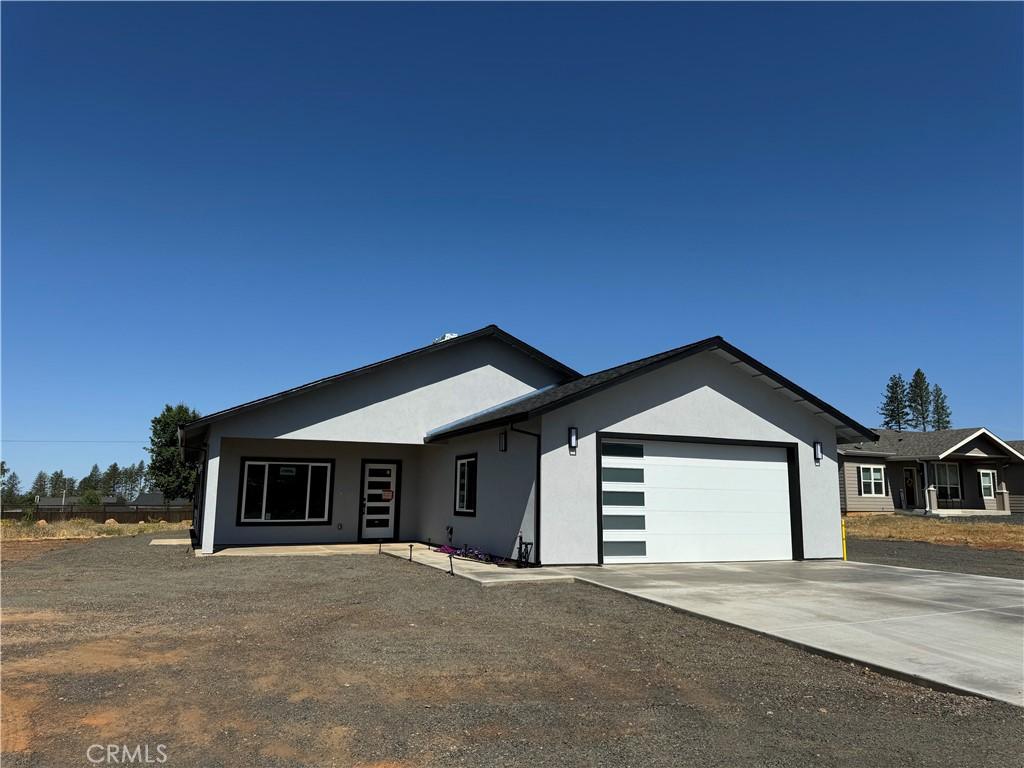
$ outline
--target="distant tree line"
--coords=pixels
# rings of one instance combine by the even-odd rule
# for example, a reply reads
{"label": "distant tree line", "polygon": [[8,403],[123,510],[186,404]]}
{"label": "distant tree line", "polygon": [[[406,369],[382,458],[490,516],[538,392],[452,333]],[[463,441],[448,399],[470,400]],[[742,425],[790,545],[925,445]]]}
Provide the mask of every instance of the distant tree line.
{"label": "distant tree line", "polygon": [[884,428],[902,431],[907,429],[921,431],[950,429],[952,425],[952,414],[946,395],[938,384],[930,385],[924,372],[918,367],[908,383],[899,372],[889,378],[883,394],[883,400],[879,410]]}
{"label": "distant tree line", "polygon": [[0,473],[3,477],[0,495],[5,506],[19,504],[34,504],[37,497],[80,497],[80,504],[99,504],[104,496],[112,496],[121,501],[129,502],[135,499],[139,493],[152,490],[145,461],[141,461],[121,467],[116,461],[103,470],[96,463],[85,477],[78,479],[58,469],[52,472],[39,471],[29,488],[23,488],[17,473],[9,469],[4,461],[0,467]]}
{"label": "distant tree line", "polygon": [[173,406],[168,404],[151,422],[150,446],[146,449],[150,455],[150,464],[141,461],[122,467],[115,462],[102,471],[97,463],[84,478],[77,479],[58,469],[52,472],[39,471],[29,488],[24,488],[16,472],[8,468],[5,461],[0,461],[0,499],[4,506],[33,505],[37,497],[78,496],[81,504],[100,504],[103,496],[112,496],[123,502],[132,502],[140,493],[154,490],[162,492],[165,499],[190,498],[196,477],[196,467],[187,464],[182,460],[177,443],[177,427],[200,417],[198,412],[183,404]]}

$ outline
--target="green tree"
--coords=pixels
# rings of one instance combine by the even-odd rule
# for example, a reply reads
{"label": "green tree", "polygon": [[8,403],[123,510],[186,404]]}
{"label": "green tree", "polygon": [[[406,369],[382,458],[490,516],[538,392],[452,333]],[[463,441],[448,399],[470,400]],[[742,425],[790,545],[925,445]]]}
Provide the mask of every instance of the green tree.
{"label": "green tree", "polygon": [[931,394],[932,404],[932,425],[935,430],[951,429],[951,413],[945,393],[939,385],[936,384],[932,386]]}
{"label": "green tree", "polygon": [[161,413],[151,420],[151,444],[148,450],[151,457],[148,469],[148,477],[153,487],[162,492],[166,499],[183,498],[191,497],[196,474],[195,468],[185,463],[181,457],[178,445],[177,428],[195,419],[199,418],[200,414],[183,403],[174,406],[166,405]]}
{"label": "green tree", "polygon": [[93,490],[102,491],[104,477],[98,465],[94,463],[88,475],[82,478],[78,485],[79,492],[84,492],[88,490]]}
{"label": "green tree", "polygon": [[67,480],[62,470],[56,470],[50,474],[48,482],[49,496],[59,497],[67,491]]}
{"label": "green tree", "polygon": [[48,495],[48,489],[49,477],[47,473],[41,470],[37,474],[28,493],[33,497],[33,501],[37,497],[43,497]]}
{"label": "green tree", "polygon": [[89,488],[79,495],[79,503],[83,505],[98,506],[102,504],[102,497],[100,491],[96,489]]}
{"label": "green tree", "polygon": [[5,465],[1,474],[2,478],[2,490],[0,490],[0,501],[6,505],[12,505],[20,502],[22,494],[20,480],[16,472],[9,471]]}
{"label": "green tree", "polygon": [[122,496],[122,482],[121,469],[117,463],[113,462],[105,471],[102,476],[99,489],[103,495]]}
{"label": "green tree", "polygon": [[927,431],[932,419],[932,392],[924,373],[919,367],[912,376],[908,389],[908,403],[910,415],[908,423],[913,429]]}
{"label": "green tree", "polygon": [[909,419],[908,390],[907,385],[901,374],[897,373],[890,376],[883,395],[883,401],[879,409],[879,413],[882,417],[882,424],[884,428],[902,431],[907,425]]}

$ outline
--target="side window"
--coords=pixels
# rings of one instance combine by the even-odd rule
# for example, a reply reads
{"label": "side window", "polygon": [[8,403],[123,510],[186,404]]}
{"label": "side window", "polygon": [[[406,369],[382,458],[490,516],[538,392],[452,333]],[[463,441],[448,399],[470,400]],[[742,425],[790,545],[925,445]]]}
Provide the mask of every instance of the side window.
{"label": "side window", "polygon": [[455,500],[454,514],[462,516],[476,516],[477,480],[477,454],[469,454],[456,457]]}

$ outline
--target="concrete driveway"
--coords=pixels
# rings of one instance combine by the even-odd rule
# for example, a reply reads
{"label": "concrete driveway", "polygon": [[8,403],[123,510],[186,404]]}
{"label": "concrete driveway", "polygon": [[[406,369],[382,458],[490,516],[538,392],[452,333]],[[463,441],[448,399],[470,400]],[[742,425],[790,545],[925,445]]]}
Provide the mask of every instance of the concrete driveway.
{"label": "concrete driveway", "polygon": [[710,564],[629,565],[559,568],[580,580],[755,631],[901,675],[1024,706],[1024,581],[842,561]]}

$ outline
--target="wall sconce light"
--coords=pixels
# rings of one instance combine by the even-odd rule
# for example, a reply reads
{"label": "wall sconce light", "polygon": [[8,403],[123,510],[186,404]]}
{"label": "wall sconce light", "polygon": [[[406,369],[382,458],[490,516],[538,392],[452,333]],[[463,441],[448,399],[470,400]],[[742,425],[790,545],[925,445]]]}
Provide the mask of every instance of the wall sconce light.
{"label": "wall sconce light", "polygon": [[816,466],[820,466],[823,457],[822,444],[820,441],[815,441],[813,444],[814,457],[814,461]]}
{"label": "wall sconce light", "polygon": [[570,427],[568,431],[568,439],[569,455],[575,456],[577,452],[578,442],[578,429],[575,427]]}
{"label": "wall sconce light", "polygon": [[499,452],[507,452],[507,431],[504,430],[498,433],[498,448]]}

